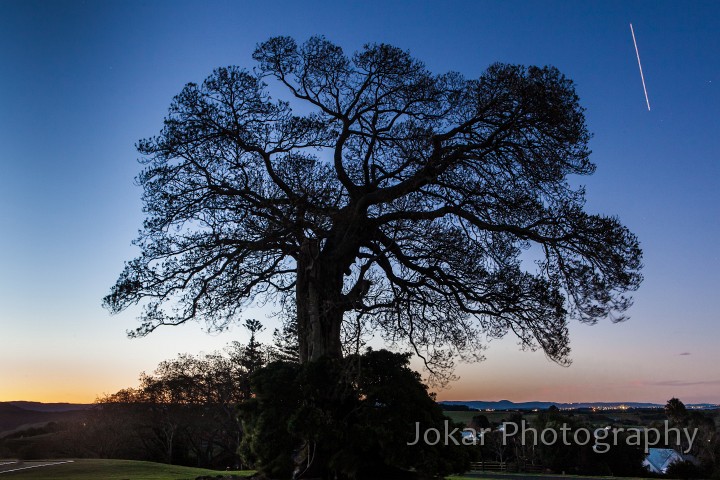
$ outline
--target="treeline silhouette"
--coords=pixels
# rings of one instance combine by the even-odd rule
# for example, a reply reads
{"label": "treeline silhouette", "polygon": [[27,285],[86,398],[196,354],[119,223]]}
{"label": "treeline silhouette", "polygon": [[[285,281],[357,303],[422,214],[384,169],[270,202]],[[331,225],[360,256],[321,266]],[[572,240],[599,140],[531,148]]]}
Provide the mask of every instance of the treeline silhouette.
{"label": "treeline silhouette", "polygon": [[194,355],[180,354],[177,358],[161,362],[151,374],[141,373],[138,387],[124,389],[98,398],[92,408],[84,412],[74,412],[72,417],[19,431],[0,440],[0,457],[28,459],[58,457],[131,459],[210,468],[238,467],[241,461],[237,453],[241,438],[241,427],[237,412],[237,405],[251,396],[250,378],[257,369],[273,360],[293,361],[293,350],[287,325],[282,331],[276,331],[274,345],[263,345],[255,336],[263,328],[258,321],[250,320],[244,324],[251,332],[250,342],[245,345],[233,341],[224,351]]}

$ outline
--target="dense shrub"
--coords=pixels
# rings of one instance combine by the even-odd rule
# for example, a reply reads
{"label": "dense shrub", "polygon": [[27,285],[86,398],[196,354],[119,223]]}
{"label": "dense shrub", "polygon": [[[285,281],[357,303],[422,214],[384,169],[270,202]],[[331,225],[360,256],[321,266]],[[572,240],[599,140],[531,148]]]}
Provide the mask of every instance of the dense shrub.
{"label": "dense shrub", "polygon": [[390,352],[370,350],[363,355],[353,355],[341,360],[326,359],[302,365],[275,362],[256,374],[253,385],[256,396],[240,408],[245,432],[241,454],[247,461],[254,462],[262,473],[272,478],[287,478],[298,474],[301,478],[322,477],[381,479],[420,475],[408,473],[415,470],[429,477],[465,470],[468,466],[470,447],[440,444],[432,446],[419,442],[415,445],[407,445],[415,439],[416,429],[437,428],[441,433],[456,426],[442,412],[420,380],[419,375],[408,367],[409,356]]}

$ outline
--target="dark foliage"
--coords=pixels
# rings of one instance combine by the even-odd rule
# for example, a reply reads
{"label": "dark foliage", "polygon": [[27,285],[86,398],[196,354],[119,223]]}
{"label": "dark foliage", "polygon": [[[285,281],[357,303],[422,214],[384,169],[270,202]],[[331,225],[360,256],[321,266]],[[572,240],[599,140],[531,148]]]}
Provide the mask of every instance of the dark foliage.
{"label": "dark foliage", "polygon": [[664,408],[665,413],[669,420],[676,424],[683,425],[688,416],[688,412],[684,403],[677,398],[673,397],[666,404]]}
{"label": "dark foliage", "polygon": [[[645,471],[642,465],[645,455],[642,447],[627,444],[626,433],[622,432],[617,433],[617,443],[613,436],[600,442],[609,446],[606,452],[603,448],[598,451],[593,449],[596,443],[595,438],[589,438],[583,433],[578,438],[578,442],[575,441],[575,433],[580,427],[592,435],[596,427],[582,423],[573,417],[564,415],[556,408],[540,414],[533,426],[539,431],[548,428],[556,431],[558,441],[549,445],[541,443],[537,450],[538,456],[537,461],[547,468],[557,473],[599,475],[624,476],[643,476]],[[570,428],[565,434],[569,444],[565,446],[561,430],[565,427]]]}
{"label": "dark foliage", "polygon": [[473,416],[470,423],[470,427],[478,431],[486,429],[491,429],[492,425],[486,416],[481,414],[482,415]]}
{"label": "dark foliage", "polygon": [[472,408],[466,405],[450,404],[441,404],[442,409],[445,411],[478,411],[478,409],[474,408]]}
{"label": "dark foliage", "polygon": [[[422,475],[430,477],[467,469],[471,447],[417,444],[406,445],[415,438],[416,421],[421,431],[433,427],[443,431],[457,427],[444,416],[440,408],[429,395],[418,374],[408,368],[408,356],[381,350],[339,360],[327,358],[302,365],[279,362],[272,363],[255,376],[254,385],[256,396],[240,408],[246,433],[243,442],[243,454],[256,462],[261,472],[272,478],[289,478],[293,473],[300,478],[360,478],[375,479]],[[410,470],[416,470],[419,474],[410,474]]]}
{"label": "dark foliage", "polygon": [[681,461],[670,464],[666,472],[666,478],[679,479],[695,479],[706,478],[706,472],[699,466],[690,461]]}

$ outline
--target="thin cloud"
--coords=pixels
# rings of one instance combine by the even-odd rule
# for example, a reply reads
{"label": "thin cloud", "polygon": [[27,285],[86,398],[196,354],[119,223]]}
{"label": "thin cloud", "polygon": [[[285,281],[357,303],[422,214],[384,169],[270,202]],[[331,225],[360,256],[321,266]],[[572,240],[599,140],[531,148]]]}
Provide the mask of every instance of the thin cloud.
{"label": "thin cloud", "polygon": [[683,356],[688,356],[692,354],[689,352],[683,352],[678,355]]}
{"label": "thin cloud", "polygon": [[691,381],[669,380],[664,380],[666,381],[650,382],[646,385],[657,386],[684,387],[692,386],[713,385],[720,385],[720,380],[700,381]]}

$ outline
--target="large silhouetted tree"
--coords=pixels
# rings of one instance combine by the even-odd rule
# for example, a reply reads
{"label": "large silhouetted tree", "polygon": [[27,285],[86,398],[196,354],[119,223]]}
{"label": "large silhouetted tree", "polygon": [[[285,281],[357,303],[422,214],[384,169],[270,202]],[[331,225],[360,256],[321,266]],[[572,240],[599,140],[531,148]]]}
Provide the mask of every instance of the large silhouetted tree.
{"label": "large silhouetted tree", "polygon": [[[640,285],[641,254],[636,237],[615,218],[585,213],[583,187],[574,187],[568,177],[593,173],[585,119],[572,83],[555,68],[493,64],[476,80],[454,73],[435,75],[405,51],[389,45],[372,43],[350,57],[323,37],[314,37],[299,47],[292,38],[275,37],[259,45],[253,56],[258,65],[252,72],[235,67],[219,68],[200,85],[189,83],[173,101],[160,135],[138,142],[144,168],[139,177],[147,217],[138,241],[141,255],[128,263],[104,303],[113,313],[143,303],[142,324],[133,334],[143,336],[158,327],[200,318],[218,327],[238,319],[243,308],[254,301],[292,301],[296,307],[301,361],[341,356],[341,325],[348,320],[382,333],[388,342],[406,342],[432,366],[447,366],[453,356],[475,357],[485,339],[513,332],[527,348],[539,348],[559,363],[568,361],[568,319],[591,323],[601,318],[621,319],[630,302],[625,294]],[[273,100],[265,83],[269,79],[284,100]]]}

